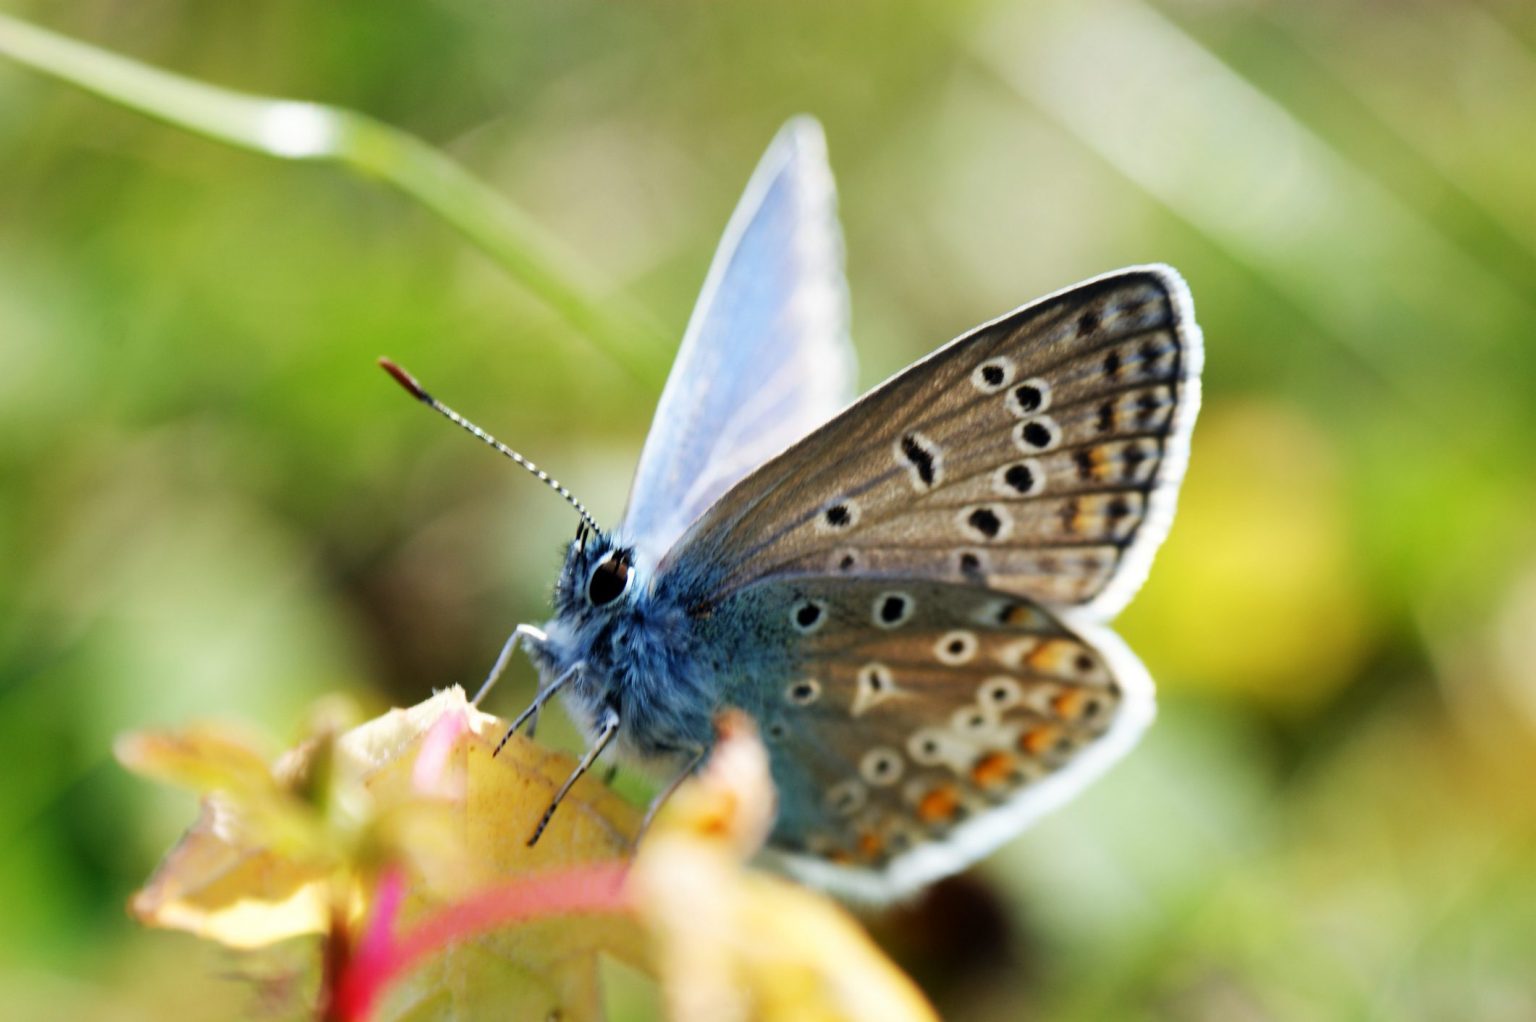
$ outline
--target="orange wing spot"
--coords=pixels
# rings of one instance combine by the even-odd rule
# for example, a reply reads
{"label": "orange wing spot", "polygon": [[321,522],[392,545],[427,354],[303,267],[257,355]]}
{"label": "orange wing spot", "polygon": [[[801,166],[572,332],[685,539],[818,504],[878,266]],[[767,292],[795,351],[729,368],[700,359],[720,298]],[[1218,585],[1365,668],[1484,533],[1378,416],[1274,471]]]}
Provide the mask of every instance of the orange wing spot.
{"label": "orange wing spot", "polygon": [[1024,659],[1025,666],[1038,673],[1055,673],[1059,668],[1062,659],[1071,648],[1071,644],[1063,640],[1052,640],[1039,643]]}
{"label": "orange wing spot", "polygon": [[997,751],[984,756],[972,767],[971,777],[979,787],[988,788],[1011,779],[1016,769],[1016,759],[1009,753]]}
{"label": "orange wing spot", "polygon": [[1087,698],[1083,691],[1079,689],[1066,689],[1052,700],[1052,706],[1057,716],[1065,720],[1076,721],[1082,714]]}
{"label": "orange wing spot", "polygon": [[1060,729],[1052,726],[1042,726],[1022,732],[1018,742],[1019,749],[1033,757],[1041,757],[1054,746],[1061,734]]}
{"label": "orange wing spot", "polygon": [[1085,473],[1089,481],[1103,481],[1105,474],[1105,450],[1101,447],[1093,447],[1080,450],[1079,456],[1082,460],[1080,464],[1081,471]]}
{"label": "orange wing spot", "polygon": [[958,790],[952,785],[941,785],[927,792],[918,802],[917,813],[920,820],[929,824],[949,821],[957,814],[960,804]]}
{"label": "orange wing spot", "polygon": [[858,851],[861,858],[866,861],[874,860],[884,851],[884,841],[878,834],[872,831],[864,831],[858,835]]}
{"label": "orange wing spot", "polygon": [[1042,623],[1041,617],[1037,611],[1029,605],[1020,603],[1011,605],[1002,616],[1002,624],[1018,627],[1040,627]]}

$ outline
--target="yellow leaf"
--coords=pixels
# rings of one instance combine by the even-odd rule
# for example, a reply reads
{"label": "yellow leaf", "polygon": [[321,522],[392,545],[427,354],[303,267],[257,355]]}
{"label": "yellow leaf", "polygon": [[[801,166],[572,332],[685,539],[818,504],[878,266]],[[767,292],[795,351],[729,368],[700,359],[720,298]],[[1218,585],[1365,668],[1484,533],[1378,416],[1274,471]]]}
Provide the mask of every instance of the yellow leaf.
{"label": "yellow leaf", "polygon": [[206,792],[196,822],[161,863],[147,885],[130,899],[129,913],[146,925],[180,929],[235,947],[257,947],[298,935],[323,931],[329,923],[332,867],[320,820],[280,782],[251,743],[224,729],[200,724],[177,734],[147,733],[124,736],[115,745],[116,756],[128,768],[163,781]]}
{"label": "yellow leaf", "polygon": [[204,800],[198,820],[161,864],[147,885],[130,899],[129,913],[146,925],[184,930],[232,947],[254,948],[299,935],[323,932],[328,928],[331,898],[329,871],[324,864],[297,860],[245,842],[229,824],[230,810],[222,798],[212,795]]}
{"label": "yellow leaf", "polygon": [[[519,737],[491,756],[506,725],[497,719],[477,714],[475,729],[455,745],[451,767],[463,780],[461,862],[423,863],[422,886],[408,896],[403,912],[403,930],[452,899],[474,896],[474,888],[516,877],[537,877],[560,868],[627,857],[640,820],[636,809],[593,778],[583,778],[569,793],[535,847],[526,843],[552,797],[576,764],[570,757]],[[608,953],[631,965],[648,969],[643,932],[631,918],[607,914],[599,916],[564,916],[519,923],[450,948],[394,986],[374,1018],[380,1022],[404,1022],[444,1018],[559,1018],[575,1021],[600,1018],[597,953]],[[381,803],[397,799],[412,782],[410,756],[399,756],[369,779],[369,787]]]}
{"label": "yellow leaf", "polygon": [[[117,747],[123,763],[150,776],[207,791],[199,818],[129,905],[136,918],[149,925],[182,929],[233,947],[250,948],[305,934],[329,934],[338,922],[354,927],[365,913],[364,893],[379,866],[403,864],[410,881],[398,928],[407,931],[413,923],[484,886],[573,865],[627,857],[640,817],[634,808],[592,779],[575,785],[536,848],[527,847],[527,837],[575,763],[570,757],[518,738],[491,756],[506,724],[467,705],[462,690],[453,687],[412,708],[395,710],[331,739],[327,734],[305,740],[270,769],[250,745],[216,729],[200,727],[175,735],[129,735]],[[398,984],[375,1018],[471,1017],[492,1005],[498,1017],[544,1017],[557,1009],[568,1019],[595,1018],[599,1009],[596,954],[605,951],[634,966],[646,965],[641,930],[627,917],[609,915],[540,919],[449,946]],[[295,828],[312,835],[306,843],[292,840]]]}

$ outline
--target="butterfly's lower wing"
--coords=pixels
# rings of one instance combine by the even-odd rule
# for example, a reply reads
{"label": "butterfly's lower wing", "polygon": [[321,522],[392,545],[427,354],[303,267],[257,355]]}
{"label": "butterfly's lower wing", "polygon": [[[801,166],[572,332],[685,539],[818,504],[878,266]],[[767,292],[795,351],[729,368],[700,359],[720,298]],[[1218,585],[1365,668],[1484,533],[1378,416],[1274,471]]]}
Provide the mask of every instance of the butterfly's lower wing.
{"label": "butterfly's lower wing", "polygon": [[717,611],[727,619],[750,623],[754,641],[790,651],[782,667],[735,680],[728,697],[757,717],[770,752],[781,805],[771,847],[790,871],[813,883],[874,901],[894,897],[962,868],[1014,835],[1034,817],[1060,803],[1129,749],[1152,716],[1151,684],[1142,666],[1117,638],[1102,629],[1075,630],[1033,601],[985,588],[914,579],[856,580],[802,577],[760,583],[734,593]]}
{"label": "butterfly's lower wing", "polygon": [[661,567],[711,571],[718,592],[774,576],[822,573],[855,577],[923,577],[979,584],[1061,607],[1078,607],[1085,618],[1107,620],[1138,588],[1170,522],[1198,403],[1202,348],[1187,289],[1173,269],[1151,266],[1118,271],[1050,296],[970,332],[892,378],[732,488],[684,534]]}

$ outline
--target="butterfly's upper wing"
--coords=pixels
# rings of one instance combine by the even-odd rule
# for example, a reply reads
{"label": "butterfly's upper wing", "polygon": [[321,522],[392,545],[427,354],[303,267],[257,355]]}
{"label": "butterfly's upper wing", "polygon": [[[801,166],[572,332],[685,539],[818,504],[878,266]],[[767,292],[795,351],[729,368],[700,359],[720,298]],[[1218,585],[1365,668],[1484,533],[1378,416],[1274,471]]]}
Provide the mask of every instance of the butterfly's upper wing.
{"label": "butterfly's upper wing", "polygon": [[811,882],[872,901],[897,896],[967,865],[1010,837],[1039,814],[1059,804],[1128,749],[1152,717],[1151,683],[1137,659],[1108,631],[1069,627],[1035,602],[973,586],[914,579],[861,580],[808,576],[763,582],[738,590],[718,605],[716,618],[755,622],[753,643],[785,651],[783,660],[770,667],[743,654],[741,677],[727,681],[726,697],[757,717],[770,753],[780,805],[772,845],[788,869]]}
{"label": "butterfly's upper wing", "polygon": [[1118,611],[1140,585],[1171,520],[1198,403],[1202,347],[1187,290],[1176,272],[1161,265],[1120,270],[1047,297],[968,333],[882,384],[822,427],[745,478],[699,518],[664,559],[660,569],[697,578],[702,590],[720,596],[761,579],[815,574],[946,580],[987,587],[1075,611],[1075,620],[1106,620]]}
{"label": "butterfly's upper wing", "polygon": [[754,468],[827,420],[850,399],[853,359],[847,335],[847,303],[841,234],[836,219],[834,190],[821,131],[815,120],[803,117],[790,121],[773,140],[726,229],[662,396],[642,454],[620,534],[644,563],[655,564],[696,517]]}

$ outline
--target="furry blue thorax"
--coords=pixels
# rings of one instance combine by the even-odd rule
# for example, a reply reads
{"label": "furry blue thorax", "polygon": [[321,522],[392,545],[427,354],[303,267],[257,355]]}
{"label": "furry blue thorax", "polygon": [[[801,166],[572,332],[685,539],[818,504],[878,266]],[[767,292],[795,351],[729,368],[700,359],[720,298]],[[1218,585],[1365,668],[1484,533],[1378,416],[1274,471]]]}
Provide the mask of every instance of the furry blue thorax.
{"label": "furry blue thorax", "polygon": [[577,674],[561,692],[574,717],[589,735],[605,709],[614,709],[621,723],[617,738],[620,755],[645,762],[688,761],[713,746],[715,714],[728,702],[761,715],[759,687],[746,684],[751,677],[787,675],[791,667],[788,651],[769,652],[748,629],[724,627],[720,609],[702,599],[711,580],[678,572],[649,573],[611,533],[584,532],[569,544],[553,598],[555,616],[545,625],[546,641],[530,643],[529,653],[546,687],[574,668]]}

